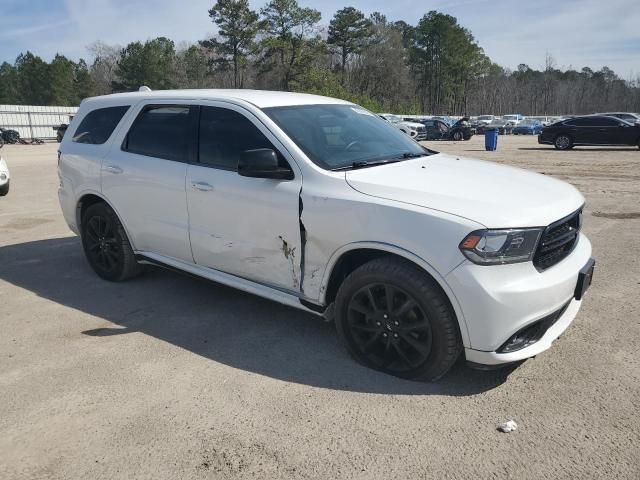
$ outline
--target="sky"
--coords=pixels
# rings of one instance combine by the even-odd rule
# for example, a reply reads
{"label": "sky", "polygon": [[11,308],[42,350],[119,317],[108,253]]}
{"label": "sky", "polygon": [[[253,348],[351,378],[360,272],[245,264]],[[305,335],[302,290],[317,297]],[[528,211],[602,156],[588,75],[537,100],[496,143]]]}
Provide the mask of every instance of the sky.
{"label": "sky", "polygon": [[[321,10],[322,24],[327,25],[335,12],[345,6],[354,6],[367,14],[379,10],[390,20],[403,20],[414,25],[428,10],[437,10],[455,16],[460,24],[471,31],[479,44],[494,62],[513,70],[523,62],[534,68],[543,68],[547,52],[554,58],[557,67],[581,69],[584,65],[596,70],[606,65],[626,80],[640,76],[640,0],[314,0],[299,0],[299,4]],[[13,62],[19,53],[29,50],[48,61],[58,52],[76,60],[81,57],[91,60],[86,46],[98,40],[111,44],[125,45],[129,42],[165,36],[174,40],[178,46],[182,42],[193,42],[213,35],[216,31],[207,14],[215,0],[0,0],[2,19],[0,31],[0,61]],[[268,0],[250,0],[252,7],[259,10]]]}

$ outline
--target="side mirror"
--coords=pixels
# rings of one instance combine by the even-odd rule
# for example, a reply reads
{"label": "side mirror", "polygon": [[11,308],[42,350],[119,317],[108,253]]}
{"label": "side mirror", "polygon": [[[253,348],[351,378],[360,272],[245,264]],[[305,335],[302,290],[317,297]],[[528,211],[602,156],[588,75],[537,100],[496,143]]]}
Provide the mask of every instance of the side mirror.
{"label": "side mirror", "polygon": [[294,178],[293,171],[289,168],[283,168],[279,166],[278,157],[275,151],[271,149],[255,149],[242,152],[238,164],[238,174],[246,177],[291,180]]}

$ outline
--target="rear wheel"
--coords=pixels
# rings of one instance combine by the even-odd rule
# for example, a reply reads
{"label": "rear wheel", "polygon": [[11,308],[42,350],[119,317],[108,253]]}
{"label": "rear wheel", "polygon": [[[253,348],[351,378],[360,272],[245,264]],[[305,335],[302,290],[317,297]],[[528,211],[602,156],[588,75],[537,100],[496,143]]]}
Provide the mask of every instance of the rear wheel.
{"label": "rear wheel", "polygon": [[556,149],[561,150],[567,150],[573,148],[572,138],[567,135],[561,134],[556,137],[554,141],[554,145]]}
{"label": "rear wheel", "polygon": [[8,181],[6,184],[0,187],[0,196],[6,196],[8,193],[10,189],[10,184]]}
{"label": "rear wheel", "polygon": [[445,374],[455,362],[462,348],[456,318],[446,297],[437,284],[423,271],[403,260],[388,257],[374,260],[358,268],[346,278],[339,290],[336,300],[336,325],[339,336],[353,357],[365,366],[402,378],[436,380]]}
{"label": "rear wheel", "polygon": [[82,218],[82,242],[86,257],[93,270],[102,278],[111,281],[124,281],[141,273],[142,267],[136,262],[134,253],[122,225],[114,211],[104,203],[98,203],[88,207]]}

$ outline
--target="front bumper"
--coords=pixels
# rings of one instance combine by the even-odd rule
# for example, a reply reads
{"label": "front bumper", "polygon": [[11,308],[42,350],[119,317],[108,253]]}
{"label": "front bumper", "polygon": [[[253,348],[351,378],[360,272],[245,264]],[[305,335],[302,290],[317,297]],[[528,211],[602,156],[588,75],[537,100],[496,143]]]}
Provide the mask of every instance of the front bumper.
{"label": "front bumper", "polygon": [[539,134],[538,137],[538,143],[541,144],[553,144],[553,139],[550,137],[546,137],[542,135],[544,134]]}
{"label": "front bumper", "polygon": [[[494,266],[482,266],[466,261],[451,272],[446,278],[462,310],[469,339],[465,349],[467,360],[476,364],[495,365],[519,361],[536,355],[550,347],[552,342],[567,328],[576,315],[582,301],[574,299],[579,272],[590,259],[592,251],[590,241],[581,233],[578,242],[573,252],[559,263],[543,272],[538,272],[531,262]],[[517,351],[506,353],[497,353],[498,349],[517,332],[560,309],[569,302],[565,311],[536,343]]]}
{"label": "front bumper", "polygon": [[422,132],[416,132],[416,136],[412,138],[414,138],[417,141],[424,141],[428,139],[428,135],[426,131]]}

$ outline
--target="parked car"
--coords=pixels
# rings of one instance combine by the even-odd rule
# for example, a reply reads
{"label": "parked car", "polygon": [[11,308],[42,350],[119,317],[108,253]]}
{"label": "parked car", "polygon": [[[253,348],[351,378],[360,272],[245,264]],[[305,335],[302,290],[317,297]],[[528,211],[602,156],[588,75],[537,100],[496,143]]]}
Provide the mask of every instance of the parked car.
{"label": "parked car", "polygon": [[530,119],[525,119],[513,128],[512,133],[515,135],[538,135],[542,131],[543,125],[541,121]]}
{"label": "parked car", "polygon": [[524,116],[523,116],[519,114],[508,114],[510,115],[505,115],[501,118],[507,123],[508,123],[513,126],[517,125],[524,120]]}
{"label": "parked car", "polygon": [[513,126],[509,123],[503,119],[499,118],[496,118],[488,124],[484,125],[479,125],[476,129],[477,134],[483,134],[489,129],[497,129],[500,135],[507,134],[511,134]]}
{"label": "parked car", "polygon": [[584,197],[570,184],[529,171],[443,154],[425,148],[373,114],[347,101],[305,94],[246,90],[188,90],[116,94],[84,100],[59,148],[59,199],[65,221],[81,238],[87,261],[99,277],[111,281],[124,281],[142,273],[140,263],[150,263],[184,271],[335,320],[337,332],[351,354],[364,365],[405,378],[437,379],[446,373],[462,352],[473,366],[493,366],[519,361],[543,352],[568,327],[576,315],[593,272],[590,242],[581,232]]}
{"label": "parked car", "polygon": [[409,121],[404,121],[401,117],[391,114],[379,114],[379,116],[390,123],[398,129],[412,138],[418,141],[426,140],[427,136],[425,127],[421,123]]}
{"label": "parked car", "polygon": [[637,145],[640,149],[640,124],[630,123],[616,117],[597,115],[577,117],[555,123],[543,128],[537,143],[554,145],[556,149],[567,150],[579,145]]}
{"label": "parked car", "polygon": [[[65,123],[63,123],[58,126],[56,126],[52,127],[55,132],[56,130],[56,139],[58,143],[60,143],[65,134],[69,124]],[[69,121],[73,121],[73,116],[69,116]]]}
{"label": "parked car", "polygon": [[451,126],[442,120],[438,119],[424,119],[420,121],[426,128],[426,140],[456,140],[454,141],[469,140],[476,131],[470,125],[468,121],[468,117],[464,117]]}
{"label": "parked car", "polygon": [[10,187],[10,174],[9,169],[4,159],[0,156],[0,196],[5,196],[8,194]]}
{"label": "parked car", "polygon": [[598,113],[597,115],[609,116],[616,117],[631,123],[640,123],[640,114],[636,113],[624,112],[611,112],[607,113]]}
{"label": "parked car", "polygon": [[478,116],[476,121],[476,125],[487,125],[491,123],[496,117],[492,115],[482,115]]}
{"label": "parked car", "polygon": [[560,117],[542,116],[528,116],[524,119],[527,120],[536,120],[540,122],[543,126],[553,123],[558,120],[560,119]]}

